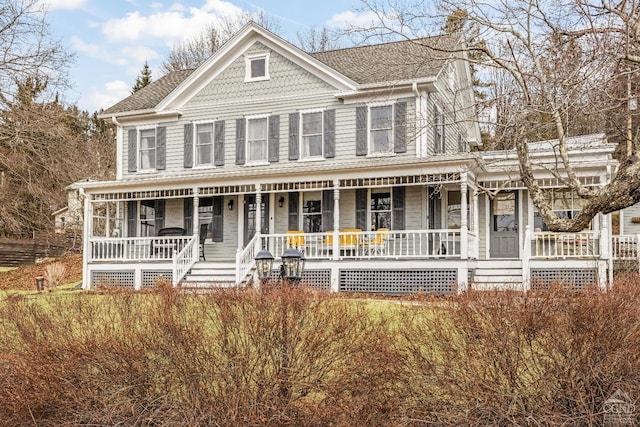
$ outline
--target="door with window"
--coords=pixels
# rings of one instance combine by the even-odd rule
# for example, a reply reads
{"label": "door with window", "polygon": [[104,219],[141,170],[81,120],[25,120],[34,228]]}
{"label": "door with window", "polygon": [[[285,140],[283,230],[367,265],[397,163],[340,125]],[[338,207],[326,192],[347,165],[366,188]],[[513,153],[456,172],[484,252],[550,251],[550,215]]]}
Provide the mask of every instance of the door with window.
{"label": "door with window", "polygon": [[[256,219],[256,213],[258,208],[255,194],[248,195],[245,195],[244,212],[244,221],[245,225],[244,230],[244,245],[246,246],[254,236],[256,232],[256,228],[257,224]],[[268,226],[269,222],[268,220],[269,204],[269,194],[262,195],[261,212],[261,226],[262,234],[268,234],[269,232]]]}
{"label": "door with window", "polygon": [[517,191],[500,191],[494,198],[490,204],[490,258],[517,258],[519,254],[519,250],[518,198]]}

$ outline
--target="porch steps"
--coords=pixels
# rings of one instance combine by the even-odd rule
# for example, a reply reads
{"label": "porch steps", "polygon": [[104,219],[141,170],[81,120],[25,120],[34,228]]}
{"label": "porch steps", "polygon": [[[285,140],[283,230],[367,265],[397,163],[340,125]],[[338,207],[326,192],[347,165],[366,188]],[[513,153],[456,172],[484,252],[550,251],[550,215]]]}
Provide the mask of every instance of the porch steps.
{"label": "porch steps", "polygon": [[236,287],[235,278],[236,271],[234,263],[208,262],[199,262],[193,266],[181,282],[182,289],[201,289],[227,287]]}
{"label": "porch steps", "polygon": [[479,263],[473,271],[471,279],[471,288],[477,290],[501,290],[512,289],[517,290],[522,289],[522,265],[520,260],[497,260]]}

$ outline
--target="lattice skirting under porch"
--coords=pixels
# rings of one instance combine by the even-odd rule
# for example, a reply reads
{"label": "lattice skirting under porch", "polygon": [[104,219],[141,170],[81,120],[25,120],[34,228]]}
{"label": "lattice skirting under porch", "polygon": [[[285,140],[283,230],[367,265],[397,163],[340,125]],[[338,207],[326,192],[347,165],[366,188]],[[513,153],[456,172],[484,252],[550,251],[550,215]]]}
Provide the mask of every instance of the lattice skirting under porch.
{"label": "lattice skirting under porch", "polygon": [[552,285],[557,285],[576,290],[583,290],[594,286],[598,286],[598,272],[596,268],[549,268],[543,269],[541,268],[531,269],[530,279],[532,290],[548,290]]}
{"label": "lattice skirting under porch", "polygon": [[435,294],[448,294],[455,293],[458,279],[458,269],[405,269],[399,270],[389,269],[385,270],[371,269],[339,270],[339,290],[343,292],[371,293],[392,295],[424,293]]}
{"label": "lattice skirting under porch", "polygon": [[[113,271],[97,271],[95,270],[91,272],[91,283],[94,288],[105,286],[126,289],[135,289],[135,271],[131,270]],[[173,275],[171,270],[142,270],[142,289],[154,288],[157,284],[159,280],[164,280],[171,283]]]}

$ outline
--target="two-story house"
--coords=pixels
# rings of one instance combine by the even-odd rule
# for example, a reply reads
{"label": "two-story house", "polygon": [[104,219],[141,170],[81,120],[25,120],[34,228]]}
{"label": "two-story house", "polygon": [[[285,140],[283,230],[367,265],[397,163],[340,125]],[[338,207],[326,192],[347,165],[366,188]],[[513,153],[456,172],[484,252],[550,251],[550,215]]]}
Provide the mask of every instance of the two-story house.
{"label": "two-story house", "polygon": [[[256,252],[266,248],[277,257],[289,246],[296,246],[307,259],[305,278],[316,287],[338,291],[400,293],[422,291],[444,293],[466,288],[469,282],[513,281],[520,284],[537,279],[547,282],[570,275],[584,281],[605,279],[608,266],[602,241],[609,219],[600,216],[586,232],[563,235],[545,232],[517,175],[517,162],[512,152],[473,153],[481,138],[475,116],[470,70],[461,49],[463,39],[458,34],[308,54],[252,22],[235,35],[198,69],[170,73],[101,113],[117,126],[117,178],[113,181],[78,184],[85,196],[84,288],[103,284],[139,288],[150,287],[161,276],[175,284],[191,281],[238,284],[251,279]],[[572,140],[573,154],[583,156],[581,179],[599,186],[611,174],[613,148],[599,135]],[[561,183],[541,167],[540,179],[568,216],[579,206],[571,194],[560,190]],[[539,160],[553,162],[552,150],[540,143]]]}

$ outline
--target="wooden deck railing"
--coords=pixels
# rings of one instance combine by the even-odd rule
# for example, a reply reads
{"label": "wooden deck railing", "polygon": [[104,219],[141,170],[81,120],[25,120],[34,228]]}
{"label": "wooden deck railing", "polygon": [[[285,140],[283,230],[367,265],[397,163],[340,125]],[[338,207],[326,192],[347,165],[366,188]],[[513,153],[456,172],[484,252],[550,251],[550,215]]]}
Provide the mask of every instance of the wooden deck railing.
{"label": "wooden deck railing", "polygon": [[143,261],[171,261],[174,253],[180,252],[193,237],[191,236],[180,236],[178,237],[150,237],[128,238],[91,238],[89,246],[90,250],[89,257],[89,262],[99,262],[103,261],[116,262]]}
{"label": "wooden deck railing", "polygon": [[600,257],[599,233],[595,231],[581,231],[583,232],[571,233],[541,232],[536,232],[532,233],[531,244],[532,245],[531,258],[538,259],[595,258]]}
{"label": "wooden deck railing", "polygon": [[[277,258],[289,247],[295,247],[301,251],[307,259],[377,259],[392,258],[396,259],[425,258],[460,258],[460,230],[387,230],[369,231],[345,230],[338,233],[338,245],[334,244],[334,232],[316,233],[298,233],[290,232],[283,234],[271,234],[262,236],[262,247],[268,250]],[[338,253],[334,252],[337,245]]]}

